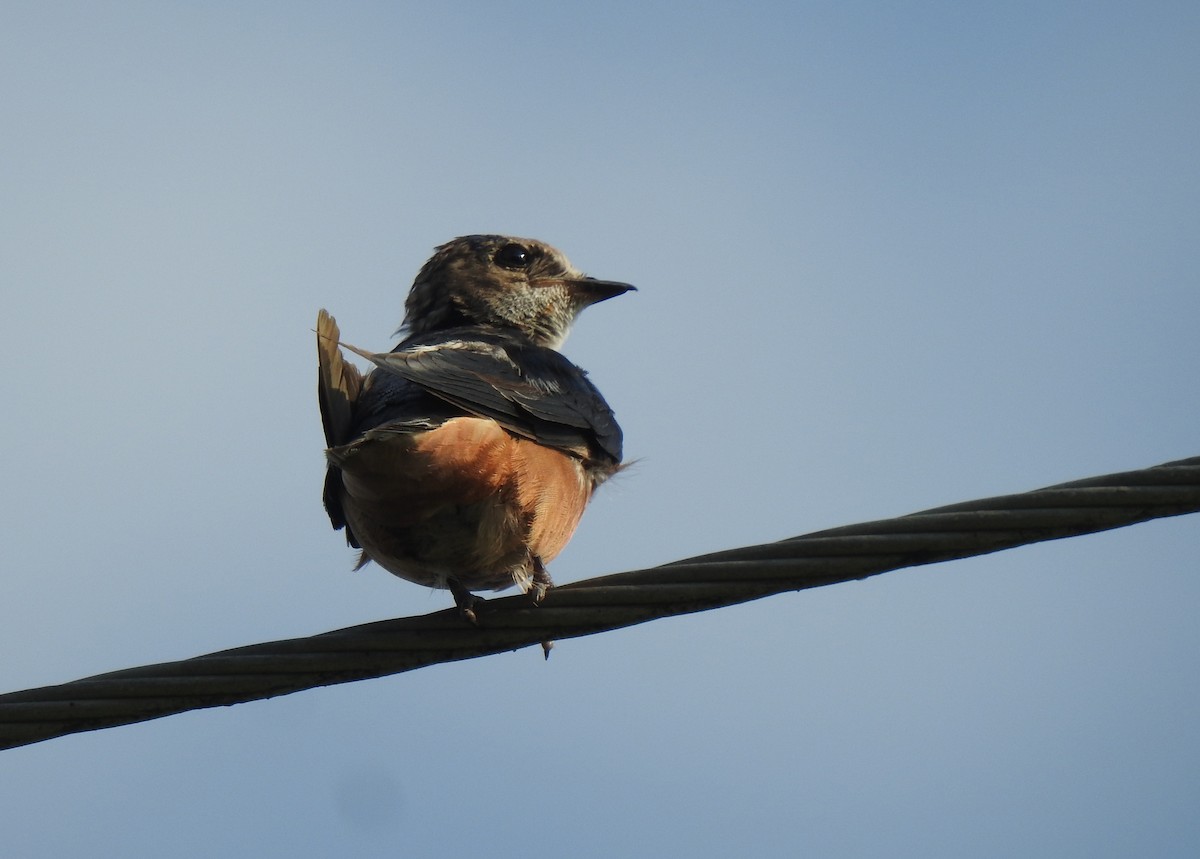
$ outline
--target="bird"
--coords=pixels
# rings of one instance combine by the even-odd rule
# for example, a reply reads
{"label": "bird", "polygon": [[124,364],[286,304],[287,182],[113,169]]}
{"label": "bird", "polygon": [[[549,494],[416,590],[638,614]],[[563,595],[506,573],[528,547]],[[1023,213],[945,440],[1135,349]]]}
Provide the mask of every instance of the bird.
{"label": "bird", "polygon": [[[424,586],[449,590],[462,617],[479,626],[477,590],[501,590],[515,585],[539,604],[553,583],[546,566],[568,544],[594,491],[622,468],[623,434],[610,407],[586,373],[558,352],[578,314],[587,307],[636,289],[628,283],[590,278],[575,268],[561,251],[538,240],[499,235],[467,235],[440,245],[417,274],[406,300],[401,342],[389,353],[373,353],[341,342],[336,320],[323,308],[318,315],[318,402],[327,446],[323,502],[334,530],[344,529],[348,545],[361,550],[355,570],[372,561],[392,574]],[[341,352],[342,347],[375,365],[365,377]]]}

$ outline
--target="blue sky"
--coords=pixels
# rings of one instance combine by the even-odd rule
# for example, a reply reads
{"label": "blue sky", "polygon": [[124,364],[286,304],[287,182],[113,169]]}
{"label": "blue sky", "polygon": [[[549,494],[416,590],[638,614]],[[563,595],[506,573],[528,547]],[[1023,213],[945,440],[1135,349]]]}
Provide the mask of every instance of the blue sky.
{"label": "blue sky", "polygon": [[[435,245],[466,232],[504,232],[551,241],[591,275],[637,283],[640,292],[588,309],[565,347],[617,409],[635,466],[601,492],[552,572],[559,582],[1200,454],[1196,389],[1200,202],[1200,9],[1189,3],[866,3],[722,4],[82,3],[43,2],[0,7],[0,267],[9,371],[0,377],[3,688],[11,690],[448,606],[450,599],[369,568],[360,573],[320,507],[322,463],[312,326],[326,306],[356,346],[388,348],[410,280]],[[1200,847],[1197,518],[1185,517],[812,591],[560,644],[547,664],[537,649],[68,738],[2,753],[0,823],[12,856],[321,856],[338,854],[552,856],[1194,856]]]}

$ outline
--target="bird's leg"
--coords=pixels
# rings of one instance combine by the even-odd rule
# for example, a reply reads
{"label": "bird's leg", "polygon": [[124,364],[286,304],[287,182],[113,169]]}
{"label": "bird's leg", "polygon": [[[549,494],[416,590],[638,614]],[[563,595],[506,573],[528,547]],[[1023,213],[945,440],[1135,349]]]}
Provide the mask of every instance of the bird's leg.
{"label": "bird's leg", "polygon": [[447,587],[451,592],[461,616],[474,626],[479,627],[480,623],[473,607],[485,601],[469,591],[457,578],[449,577],[447,581]]}
{"label": "bird's leg", "polygon": [[533,566],[533,573],[529,592],[535,604],[539,604],[544,598],[549,588],[554,586],[547,569],[539,556],[533,554],[532,558]]}
{"label": "bird's leg", "polygon": [[[530,592],[535,604],[539,604],[544,598],[549,588],[553,587],[553,583],[544,564],[539,556],[533,555],[534,570]],[[545,660],[549,659],[550,652],[554,645],[553,640],[545,640],[541,642]]]}

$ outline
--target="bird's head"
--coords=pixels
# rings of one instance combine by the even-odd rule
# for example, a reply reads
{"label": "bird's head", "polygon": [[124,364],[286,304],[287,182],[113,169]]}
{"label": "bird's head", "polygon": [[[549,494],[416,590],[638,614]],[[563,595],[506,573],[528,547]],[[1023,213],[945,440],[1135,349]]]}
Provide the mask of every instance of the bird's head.
{"label": "bird's head", "polygon": [[630,284],[593,279],[576,270],[562,252],[538,240],[496,235],[474,235],[457,238],[439,247],[417,276],[406,302],[406,315],[402,328],[416,335],[459,326],[483,325],[512,331],[538,345],[557,349],[564,341],[576,317],[586,307],[634,289]]}

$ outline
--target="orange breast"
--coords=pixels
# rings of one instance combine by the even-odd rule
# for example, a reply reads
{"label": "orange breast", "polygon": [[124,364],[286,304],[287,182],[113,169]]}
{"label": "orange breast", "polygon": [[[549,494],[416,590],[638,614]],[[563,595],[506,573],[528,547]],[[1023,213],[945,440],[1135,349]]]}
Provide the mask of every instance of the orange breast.
{"label": "orange breast", "polygon": [[371,432],[367,438],[332,452],[342,470],[344,506],[366,554],[394,573],[428,584],[452,574],[469,587],[499,587],[529,578],[533,555],[548,563],[569,541],[591,496],[592,483],[578,458],[511,435],[490,419],[461,416],[431,431],[412,433]]}
{"label": "orange breast", "polygon": [[486,496],[494,497],[510,507],[525,525],[524,542],[529,551],[547,563],[561,552],[573,534],[590,499],[591,488],[578,459],[565,453],[510,434],[493,421],[479,418],[457,418],[433,431],[422,434],[417,441],[417,450],[431,461],[445,493],[474,501]]}
{"label": "orange breast", "polygon": [[569,455],[525,439],[514,439],[512,460],[519,506],[530,523],[529,548],[546,564],[560,553],[572,536],[590,499],[592,487],[579,460]]}

